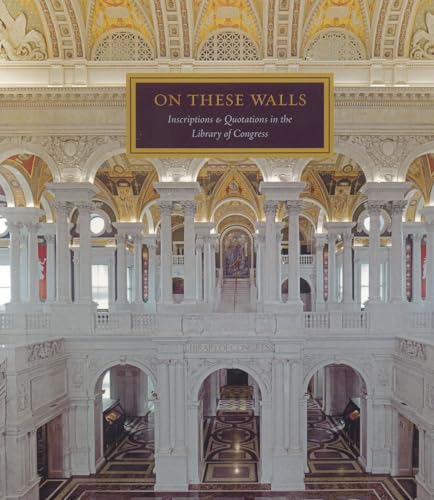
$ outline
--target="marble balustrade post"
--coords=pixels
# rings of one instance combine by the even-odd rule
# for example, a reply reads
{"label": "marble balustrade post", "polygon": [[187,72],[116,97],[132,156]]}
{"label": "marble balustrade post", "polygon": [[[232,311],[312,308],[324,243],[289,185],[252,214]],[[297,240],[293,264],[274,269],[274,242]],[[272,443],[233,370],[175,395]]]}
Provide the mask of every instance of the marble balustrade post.
{"label": "marble balustrade post", "polygon": [[390,287],[390,300],[394,303],[399,303],[404,301],[405,294],[404,285],[405,281],[404,280],[405,269],[404,262],[404,248],[403,225],[402,219],[404,210],[408,202],[404,201],[395,201],[391,203],[392,217],[392,237],[391,260]]}
{"label": "marble balustrade post", "polygon": [[368,210],[370,219],[368,256],[369,262],[369,303],[377,303],[381,302],[380,287],[380,257],[379,253],[380,247],[380,237],[381,231],[380,214],[384,204],[383,202],[373,201],[368,201]]}
{"label": "marble balustrade post", "polygon": [[299,217],[302,206],[302,200],[294,200],[292,201],[287,201],[286,204],[288,212],[288,293],[288,302],[301,302],[300,293],[300,249],[299,226]]}
{"label": "marble balustrade post", "polygon": [[62,304],[71,302],[71,264],[69,244],[70,236],[70,230],[68,222],[68,216],[73,207],[73,203],[60,201],[53,204],[56,209],[56,302]]}
{"label": "marble balustrade post", "polygon": [[195,239],[194,216],[196,208],[196,203],[193,201],[184,201],[182,204],[184,212],[184,302],[196,302],[196,280],[195,243]]}
{"label": "marble balustrade post", "polygon": [[173,203],[168,201],[159,201],[158,205],[160,212],[161,225],[160,230],[160,271],[161,291],[161,295],[160,299],[162,303],[169,304],[173,302],[172,285],[172,227],[171,220]]}

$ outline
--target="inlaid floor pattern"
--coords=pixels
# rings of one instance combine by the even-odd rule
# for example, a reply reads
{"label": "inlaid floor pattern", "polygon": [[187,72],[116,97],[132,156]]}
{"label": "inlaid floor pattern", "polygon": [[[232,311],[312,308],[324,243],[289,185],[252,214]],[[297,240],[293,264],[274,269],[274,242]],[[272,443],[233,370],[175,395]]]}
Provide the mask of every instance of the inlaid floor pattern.
{"label": "inlaid floor pattern", "polygon": [[153,467],[154,462],[153,421],[141,418],[131,419],[127,422],[128,433],[118,447],[110,456],[105,466],[96,476],[83,478],[78,477],[67,480],[48,480],[41,484],[41,500],[138,500],[152,498],[158,500],[196,499],[201,500],[389,500],[412,500],[416,495],[414,478],[394,478],[363,473],[352,450],[347,446],[340,433],[340,423],[338,419],[330,419],[323,414],[317,402],[311,399],[308,404],[308,463],[310,473],[306,475],[306,492],[271,492],[269,485],[258,484],[259,434],[259,420],[250,412],[219,412],[216,418],[208,418],[204,423],[205,457],[203,484],[190,486],[190,492],[159,493],[153,491],[154,484]]}

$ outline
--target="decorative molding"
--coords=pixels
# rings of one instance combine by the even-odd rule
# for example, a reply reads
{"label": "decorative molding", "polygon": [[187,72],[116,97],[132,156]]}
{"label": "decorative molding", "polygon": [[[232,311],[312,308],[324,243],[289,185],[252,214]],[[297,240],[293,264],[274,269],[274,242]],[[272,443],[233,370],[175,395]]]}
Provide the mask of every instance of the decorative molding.
{"label": "decorative molding", "polygon": [[422,343],[413,340],[403,339],[398,339],[399,345],[399,349],[400,353],[409,358],[422,361],[427,361],[426,345]]}
{"label": "decorative molding", "polygon": [[32,344],[27,347],[27,360],[29,363],[36,362],[42,360],[54,359],[59,357],[63,355],[65,348],[63,339],[56,340],[51,340],[39,343]]}
{"label": "decorative molding", "polygon": [[433,50],[434,42],[434,13],[427,12],[425,18],[426,30],[418,30],[413,36],[410,52],[410,57],[414,59],[434,59],[434,54]]}
{"label": "decorative molding", "polygon": [[231,342],[227,343],[205,342],[200,343],[188,343],[184,345],[184,352],[190,354],[230,354],[235,353],[239,354],[244,353],[274,353],[274,345],[271,343],[249,343]]}
{"label": "decorative molding", "polygon": [[5,360],[1,363],[0,364],[0,387],[4,386],[6,383],[6,376],[7,364],[7,360]]}

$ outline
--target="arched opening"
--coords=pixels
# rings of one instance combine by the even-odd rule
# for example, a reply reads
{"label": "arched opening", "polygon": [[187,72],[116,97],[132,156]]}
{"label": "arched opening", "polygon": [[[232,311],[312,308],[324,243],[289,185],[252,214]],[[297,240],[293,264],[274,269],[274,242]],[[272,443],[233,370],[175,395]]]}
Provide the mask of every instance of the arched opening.
{"label": "arched opening", "polygon": [[142,369],[127,364],[113,366],[104,372],[99,378],[95,387],[95,468],[99,474],[115,474],[119,479],[134,474],[145,482],[155,482],[154,469],[154,387],[152,379]]}
{"label": "arched opening", "polygon": [[363,472],[367,455],[367,419],[366,386],[364,379],[356,370],[345,364],[331,364],[319,369],[310,379],[307,391],[309,395],[307,413],[307,462],[309,473],[326,474],[334,473],[338,470],[343,471],[347,474],[355,474]]}
{"label": "arched opening", "polygon": [[172,287],[173,299],[175,303],[179,303],[183,301],[184,293],[184,279],[180,277],[176,277],[172,278]]}
{"label": "arched opening", "polygon": [[233,369],[220,369],[210,374],[201,385],[198,398],[202,409],[202,417],[199,442],[201,462],[199,476],[203,483],[251,483],[258,482],[260,477],[260,410],[261,392],[259,386],[252,376],[243,370]]}
{"label": "arched opening", "polygon": [[[303,303],[303,311],[306,312],[312,311],[312,299],[311,286],[304,278],[300,278],[300,296]],[[282,283],[281,287],[281,291],[282,301],[286,302],[288,298],[288,279],[285,279]]]}

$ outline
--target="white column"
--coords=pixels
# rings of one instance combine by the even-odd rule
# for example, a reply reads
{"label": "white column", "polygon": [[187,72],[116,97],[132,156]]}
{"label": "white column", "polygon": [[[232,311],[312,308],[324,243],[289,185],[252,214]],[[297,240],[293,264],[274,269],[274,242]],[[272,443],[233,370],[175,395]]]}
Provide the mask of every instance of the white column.
{"label": "white column", "polygon": [[147,304],[154,305],[156,301],[156,239],[156,235],[149,235],[144,238],[144,243],[146,244],[148,251],[148,297]]}
{"label": "white column", "polygon": [[[134,271],[133,294],[133,300],[135,304],[143,304],[143,272],[142,268],[143,264],[142,239],[141,233],[133,235],[134,249]],[[149,282],[149,273],[148,275],[148,284]]]}
{"label": "white column", "polygon": [[56,210],[56,301],[63,304],[71,302],[71,265],[69,244],[70,234],[70,230],[68,222],[68,216],[73,207],[73,204],[69,202],[59,202],[54,203]]}
{"label": "white column", "polygon": [[156,450],[157,453],[169,453],[170,445],[170,405],[169,382],[169,361],[163,361],[158,366],[158,371],[159,391],[158,395],[160,403],[159,408],[159,419],[160,417],[159,426],[159,450]]}
{"label": "white column", "polygon": [[20,293],[20,250],[21,230],[22,224],[8,221],[8,223],[10,242],[9,251],[11,287],[11,297],[10,302],[14,304],[21,302]]}
{"label": "white column", "polygon": [[[262,304],[264,300],[264,288],[266,279],[264,274],[265,258],[265,240],[264,227],[262,224],[257,228],[257,232],[254,236],[255,240],[256,252],[256,276],[257,296],[257,300],[258,304]],[[281,258],[279,255],[279,261],[278,265],[281,266]]]}
{"label": "white column", "polygon": [[381,301],[380,292],[380,263],[379,259],[380,239],[380,213],[384,203],[375,201],[368,201],[368,208],[370,220],[369,237],[369,251],[368,255],[369,261],[369,303],[378,303]]}
{"label": "white column", "polygon": [[425,226],[426,228],[426,296],[425,301],[428,303],[434,303],[434,222],[426,222]]}
{"label": "white column", "polygon": [[203,239],[198,237],[195,242],[196,246],[195,262],[196,266],[196,301],[203,301],[203,279],[202,264],[204,243]]}
{"label": "white column", "polygon": [[56,292],[55,283],[55,234],[45,234],[46,248],[46,269],[47,291],[47,302],[51,303],[55,301],[55,290]]}
{"label": "white column", "polygon": [[316,274],[316,309],[322,309],[324,304],[324,277],[323,260],[325,241],[325,235],[323,234],[319,233],[315,235],[315,252]]}
{"label": "white column", "polygon": [[82,303],[88,304],[92,302],[92,286],[91,251],[91,242],[90,219],[92,205],[89,203],[78,203],[77,205],[79,212],[79,233],[80,239],[79,262],[79,301]]}
{"label": "white column", "polygon": [[28,275],[29,301],[31,304],[35,304],[39,303],[39,269],[38,246],[38,240],[37,233],[40,226],[39,223],[26,223],[25,226],[28,233],[28,265],[27,263]]}
{"label": "white column", "polygon": [[185,401],[184,368],[183,361],[176,361],[175,370],[176,377],[175,381],[176,387],[175,393],[176,403],[175,438],[175,451],[181,454],[185,453]]}
{"label": "white column", "polygon": [[418,304],[422,302],[421,277],[422,277],[421,258],[421,244],[423,236],[419,233],[413,233],[412,236],[412,302]]}
{"label": "white column", "polygon": [[392,217],[392,242],[391,255],[390,294],[390,301],[394,303],[399,303],[404,301],[405,294],[404,287],[404,272],[405,268],[404,263],[404,247],[403,226],[402,219],[404,210],[407,204],[407,201],[395,201],[391,203]]}
{"label": "white column", "polygon": [[213,242],[210,234],[204,238],[204,302],[212,304],[213,300],[213,271],[212,258],[214,254],[214,261],[215,259],[215,255],[212,249]]}
{"label": "white column", "polygon": [[117,292],[116,305],[123,305],[127,304],[127,277],[126,254],[126,235],[119,227],[116,237],[117,250],[116,255],[116,270],[117,288]]}
{"label": "white column", "polygon": [[264,210],[266,218],[265,223],[265,246],[264,273],[267,278],[264,284],[264,302],[276,302],[278,298],[276,294],[278,283],[276,283],[277,271],[277,266],[281,265],[280,259],[277,263],[275,258],[276,252],[275,243],[276,245],[275,226],[276,210],[278,205],[276,201],[267,200],[264,204]]}
{"label": "white column", "polygon": [[352,251],[353,235],[350,228],[349,230],[342,232],[343,242],[343,299],[343,303],[348,304],[353,304],[353,280],[352,257]]}
{"label": "white column", "polygon": [[161,227],[160,228],[160,268],[161,290],[161,297],[160,299],[162,303],[173,303],[172,286],[172,229],[171,224],[172,202],[166,201],[159,201],[158,204],[160,212]]}
{"label": "white column", "polygon": [[328,304],[336,303],[337,299],[336,288],[336,254],[336,234],[329,229],[328,232],[328,301],[327,299]]}
{"label": "white column", "polygon": [[302,206],[302,202],[299,200],[295,200],[286,202],[288,213],[288,293],[288,303],[301,303],[300,294],[300,252],[299,229],[299,216]]}
{"label": "white column", "polygon": [[275,223],[274,229],[275,235],[275,262],[277,263],[275,271],[276,273],[276,288],[275,292],[277,301],[282,303],[282,295],[281,290],[282,286],[282,236],[283,238],[282,231],[283,223]]}
{"label": "white column", "polygon": [[193,201],[184,201],[182,205],[184,210],[184,302],[194,302],[196,299],[196,273],[195,250],[195,240],[194,215],[196,208],[196,203]]}

